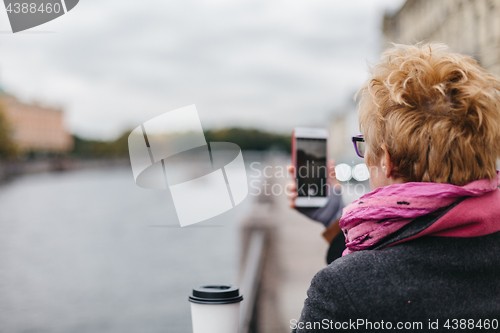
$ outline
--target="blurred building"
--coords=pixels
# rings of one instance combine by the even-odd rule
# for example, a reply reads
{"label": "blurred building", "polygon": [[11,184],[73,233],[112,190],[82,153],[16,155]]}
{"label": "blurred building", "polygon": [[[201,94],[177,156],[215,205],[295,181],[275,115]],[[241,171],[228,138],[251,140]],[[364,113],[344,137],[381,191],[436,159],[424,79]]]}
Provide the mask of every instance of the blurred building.
{"label": "blurred building", "polygon": [[73,148],[73,139],[66,127],[63,120],[64,112],[60,109],[47,107],[36,104],[27,104],[20,101],[15,97],[0,91],[0,103],[2,103],[5,114],[12,127],[13,133],[13,140],[22,151],[46,152],[61,153],[67,152]]}
{"label": "blurred building", "polygon": [[353,102],[349,102],[344,106],[334,111],[333,116],[330,121],[328,151],[329,157],[334,158],[337,163],[342,162],[346,162],[351,163],[352,160],[357,161],[357,156],[355,152],[354,147],[351,141],[351,137],[360,133],[357,112],[357,105]]}
{"label": "blurred building", "polygon": [[[452,51],[469,55],[475,58],[482,67],[494,74],[500,76],[500,0],[407,0],[396,12],[384,14],[383,27],[383,49],[391,47],[390,42],[408,44],[414,44],[419,41],[430,42],[442,42],[448,45]],[[359,129],[356,104],[349,104],[335,111],[330,123],[330,130],[329,155],[340,161],[358,161],[351,142],[351,136],[359,134]]]}
{"label": "blurred building", "polygon": [[389,42],[408,44],[413,44],[420,41],[438,41],[447,44],[452,51],[470,55],[476,59],[482,67],[494,74],[500,76],[500,1],[496,0],[407,0],[397,12],[385,15],[383,23],[384,43],[384,48],[390,47]]}

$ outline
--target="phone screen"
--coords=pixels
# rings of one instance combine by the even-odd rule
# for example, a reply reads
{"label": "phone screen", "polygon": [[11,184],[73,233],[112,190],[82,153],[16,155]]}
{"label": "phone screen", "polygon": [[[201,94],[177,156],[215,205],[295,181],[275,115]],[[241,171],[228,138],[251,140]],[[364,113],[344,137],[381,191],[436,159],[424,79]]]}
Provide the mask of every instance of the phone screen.
{"label": "phone screen", "polygon": [[297,178],[297,191],[299,197],[327,197],[327,158],[326,160],[327,143],[326,139],[300,138],[296,138],[296,146],[297,168],[296,172]]}

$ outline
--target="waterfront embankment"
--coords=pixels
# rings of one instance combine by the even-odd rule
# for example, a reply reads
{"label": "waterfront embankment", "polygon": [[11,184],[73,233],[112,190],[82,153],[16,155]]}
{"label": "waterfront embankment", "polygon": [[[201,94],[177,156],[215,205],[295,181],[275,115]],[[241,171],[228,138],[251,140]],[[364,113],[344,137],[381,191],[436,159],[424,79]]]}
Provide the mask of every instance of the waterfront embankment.
{"label": "waterfront embankment", "polygon": [[11,160],[13,161],[0,160],[0,182],[20,176],[28,174],[34,174],[58,171],[67,171],[85,169],[91,169],[130,166],[130,161],[128,158],[106,159],[80,159],[64,157],[62,158],[46,158],[31,160]]}
{"label": "waterfront embankment", "polygon": [[[322,225],[307,218],[288,206],[288,201],[283,192],[276,190],[285,188],[288,177],[273,177],[267,179],[269,189],[275,187],[275,193],[281,192],[279,196],[269,192],[262,191],[253,202],[249,214],[241,224],[242,242],[242,257],[240,271],[240,281],[245,281],[245,273],[244,267],[248,259],[248,249],[252,233],[256,231],[262,231],[265,235],[261,268],[256,285],[256,297],[251,319],[241,332],[270,333],[290,332],[290,320],[299,318],[310,282],[315,273],[326,266],[325,258],[328,245],[321,235],[324,229]],[[266,160],[266,165],[276,170],[284,168],[289,161],[282,158],[271,159]]]}
{"label": "waterfront embankment", "polygon": [[[285,156],[268,156],[259,166],[259,172],[252,167],[250,176],[251,192],[254,197],[248,214],[241,224],[241,251],[239,284],[244,286],[247,301],[251,303],[244,306],[242,328],[241,333],[283,333],[291,331],[291,321],[299,319],[311,280],[317,272],[326,266],[326,254],[329,245],[322,236],[324,229],[323,225],[308,218],[289,207],[289,202],[286,196],[286,183],[292,179],[286,171],[286,166],[291,160]],[[342,194],[344,203],[347,204],[369,191],[369,182],[348,181],[342,183]],[[259,180],[254,177],[260,175]]]}

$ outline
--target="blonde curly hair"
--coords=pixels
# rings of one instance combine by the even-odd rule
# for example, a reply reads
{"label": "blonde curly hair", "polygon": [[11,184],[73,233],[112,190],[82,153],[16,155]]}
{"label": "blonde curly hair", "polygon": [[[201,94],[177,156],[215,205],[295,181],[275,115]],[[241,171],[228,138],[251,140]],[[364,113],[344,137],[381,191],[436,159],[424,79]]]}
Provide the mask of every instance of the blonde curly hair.
{"label": "blonde curly hair", "polygon": [[372,153],[367,162],[369,166],[378,163],[382,152],[380,144],[384,143],[395,167],[394,176],[406,181],[446,183],[463,185],[474,180],[485,178],[493,179],[496,175],[496,161],[500,153],[500,80],[479,66],[475,60],[467,56],[449,52],[446,45],[438,43],[419,44],[415,45],[397,45],[383,53],[381,61],[370,69],[370,77],[356,95],[362,94],[358,111],[361,130]]}

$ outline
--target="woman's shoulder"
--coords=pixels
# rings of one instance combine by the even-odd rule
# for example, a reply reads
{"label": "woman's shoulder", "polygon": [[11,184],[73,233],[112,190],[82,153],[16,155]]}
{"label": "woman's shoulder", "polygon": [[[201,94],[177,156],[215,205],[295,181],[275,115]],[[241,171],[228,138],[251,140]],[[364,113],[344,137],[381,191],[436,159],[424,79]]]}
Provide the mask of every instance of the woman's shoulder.
{"label": "woman's shoulder", "polygon": [[471,270],[479,270],[486,273],[492,269],[500,271],[500,231],[488,235],[477,237],[449,237],[425,236],[398,244],[393,245],[383,249],[358,251],[339,258],[332,262],[320,272],[320,276],[334,276],[347,285],[354,284],[358,287],[364,284],[370,286],[374,283],[381,284],[386,280],[390,281],[385,285],[390,286],[395,279],[401,280],[406,278],[413,280],[414,276],[425,276],[425,279],[432,279],[438,272],[442,275],[452,274],[459,266],[463,272]]}
{"label": "woman's shoulder", "polygon": [[[347,322],[361,318],[366,318],[366,314],[371,311],[371,302],[374,297],[376,289],[386,284],[387,275],[383,272],[383,267],[377,264],[376,254],[371,251],[362,251],[339,258],[318,272],[314,277],[308,290],[300,321],[304,323],[330,322]],[[306,329],[304,332],[314,332]]]}
{"label": "woman's shoulder", "polygon": [[312,293],[318,297],[318,302],[331,303],[333,308],[349,303],[349,317],[366,316],[373,318],[404,318],[417,317],[421,318],[440,317],[453,314],[456,310],[449,304],[461,304],[460,299],[476,305],[465,310],[472,316],[493,311],[500,311],[500,305],[490,309],[482,308],[495,303],[500,296],[500,284],[495,276],[500,275],[500,232],[486,236],[469,238],[436,237],[426,236],[379,250],[366,250],[352,253],[337,259],[316,274],[311,285]]}
{"label": "woman's shoulder", "polygon": [[389,251],[367,250],[352,253],[335,260],[326,267],[317,273],[315,279],[329,281],[334,280],[338,283],[345,289],[349,289],[354,285],[356,289],[369,288],[375,284],[384,284],[384,280],[392,278],[387,273],[394,272],[396,263],[401,261],[399,254],[401,247],[395,251],[391,248]]}

